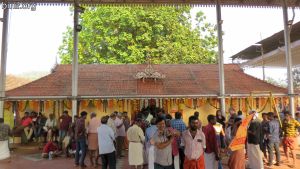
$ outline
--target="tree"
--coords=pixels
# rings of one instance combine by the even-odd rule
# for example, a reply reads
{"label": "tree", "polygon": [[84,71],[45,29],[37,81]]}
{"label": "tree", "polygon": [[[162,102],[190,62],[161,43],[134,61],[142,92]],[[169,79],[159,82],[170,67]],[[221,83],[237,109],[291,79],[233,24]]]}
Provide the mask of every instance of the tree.
{"label": "tree", "polygon": [[293,68],[292,73],[294,88],[296,89],[300,89],[300,67],[295,67],[296,68]]}
{"label": "tree", "polygon": [[287,81],[282,79],[276,79],[269,77],[267,77],[266,81],[269,83],[279,87],[287,88]]}
{"label": "tree", "polygon": [[[205,22],[206,18],[202,12],[197,12],[195,28],[193,28],[190,12],[191,8],[186,6],[172,7],[139,7],[112,7],[102,6],[100,7],[88,7],[81,16],[81,20],[82,30],[79,34],[79,63],[83,64],[102,63],[110,64],[131,63],[145,63],[147,55],[151,56],[152,62],[156,64],[161,63],[216,63],[216,52],[217,40],[214,27],[212,24]],[[69,26],[64,34],[63,42],[59,49],[59,55],[63,64],[68,64],[72,62],[73,44],[73,31]]]}

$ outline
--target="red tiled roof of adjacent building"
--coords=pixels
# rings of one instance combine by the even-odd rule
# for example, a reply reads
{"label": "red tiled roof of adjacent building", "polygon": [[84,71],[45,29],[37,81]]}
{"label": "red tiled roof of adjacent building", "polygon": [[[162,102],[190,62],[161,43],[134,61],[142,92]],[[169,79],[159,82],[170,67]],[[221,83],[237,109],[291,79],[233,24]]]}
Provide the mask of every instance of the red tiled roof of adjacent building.
{"label": "red tiled roof of adjacent building", "polygon": [[5,90],[7,91],[18,87],[26,84],[32,81],[32,80],[26,78],[20,77],[13,75],[7,75],[6,77]]}
{"label": "red tiled roof of adjacent building", "polygon": [[[159,97],[200,96],[215,96],[219,95],[219,77],[217,64],[167,64],[153,65],[153,69],[167,76],[165,79],[157,79],[156,81],[152,79],[139,80],[134,78],[135,73],[145,70],[147,65],[137,64],[107,65],[103,64],[93,64],[89,65],[79,65],[78,86],[78,97],[95,98],[120,97],[149,97],[154,96]],[[54,97],[63,96],[70,97],[72,94],[72,65],[58,65],[51,74],[12,90],[6,92],[7,98],[28,97],[42,97],[47,96]],[[287,94],[287,89],[275,86],[253,77],[244,73],[242,69],[237,64],[224,64],[225,84],[225,90],[226,94],[235,95],[248,95],[253,91],[270,91],[274,94]]]}

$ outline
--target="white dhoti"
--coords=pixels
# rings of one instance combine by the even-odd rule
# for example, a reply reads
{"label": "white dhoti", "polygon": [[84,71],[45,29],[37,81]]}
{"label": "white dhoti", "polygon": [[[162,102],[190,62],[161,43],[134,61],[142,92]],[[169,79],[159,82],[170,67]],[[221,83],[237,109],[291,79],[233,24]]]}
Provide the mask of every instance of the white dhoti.
{"label": "white dhoti", "polygon": [[179,162],[180,161],[179,158],[179,154],[175,156],[174,157],[174,168],[176,169],[180,169]]}
{"label": "white dhoti", "polygon": [[148,169],[154,169],[154,147],[152,144],[148,149]]}
{"label": "white dhoti", "polygon": [[0,141],[0,160],[2,160],[6,159],[10,157],[10,153],[8,144],[8,140],[4,141]]}
{"label": "white dhoti", "polygon": [[247,148],[248,162],[249,168],[254,169],[264,169],[264,167],[262,157],[262,153],[260,149],[259,145],[249,144],[247,144]]}
{"label": "white dhoti", "polygon": [[211,153],[204,153],[205,157],[204,155],[205,159],[205,169],[218,169],[218,161],[215,160],[215,153],[213,152]]}
{"label": "white dhoti", "polygon": [[129,153],[128,157],[129,161],[129,165],[143,165],[144,161],[143,156],[143,144],[141,143],[129,142]]}

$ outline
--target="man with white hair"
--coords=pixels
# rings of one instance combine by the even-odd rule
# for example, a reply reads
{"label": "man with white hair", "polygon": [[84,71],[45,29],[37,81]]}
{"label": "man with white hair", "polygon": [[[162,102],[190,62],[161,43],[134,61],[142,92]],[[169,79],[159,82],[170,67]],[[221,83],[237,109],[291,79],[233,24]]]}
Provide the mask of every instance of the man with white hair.
{"label": "man with white hair", "polygon": [[249,168],[254,169],[264,169],[264,167],[262,157],[262,153],[260,149],[261,137],[261,122],[258,118],[258,113],[254,111],[250,111],[249,113],[250,115],[254,114],[253,117],[252,121],[250,123],[247,136],[248,138],[247,143],[248,141],[247,148],[247,152],[248,156]]}
{"label": "man with white hair", "polygon": [[115,122],[114,122],[116,118],[116,112],[113,112],[109,117],[108,122],[107,120],[107,125],[112,128],[113,131],[116,138],[116,129]]}
{"label": "man with white hair", "polygon": [[134,166],[135,166],[136,169],[140,167],[143,168],[143,164],[144,162],[143,156],[144,152],[143,151],[143,144],[145,140],[145,138],[143,130],[140,128],[141,124],[141,120],[139,119],[134,122],[134,124],[128,129],[127,133],[127,137],[129,142],[129,151],[128,153],[129,165]]}

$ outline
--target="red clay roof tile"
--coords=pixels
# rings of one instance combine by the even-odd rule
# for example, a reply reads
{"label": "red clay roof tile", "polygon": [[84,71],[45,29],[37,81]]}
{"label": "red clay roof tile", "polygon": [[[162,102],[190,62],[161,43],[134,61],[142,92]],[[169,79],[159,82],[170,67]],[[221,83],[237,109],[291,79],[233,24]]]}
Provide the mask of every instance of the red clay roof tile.
{"label": "red clay roof tile", "polygon": [[[153,65],[154,69],[159,72],[166,75],[166,79],[159,79],[155,81],[153,79],[137,80],[133,77],[136,73],[145,69],[147,65],[130,64],[116,65],[95,64],[93,65],[79,65],[78,96],[93,96],[97,97],[114,96],[118,96],[137,97],[159,95],[163,96],[186,95],[219,95],[219,87],[218,64],[171,64]],[[58,65],[52,73],[42,78],[12,90],[6,92],[7,97],[29,96],[71,96],[72,81],[72,65]],[[225,90],[226,94],[248,94],[252,91],[271,91],[278,94],[283,94],[288,93],[286,89],[275,86],[253,77],[244,73],[238,65],[232,64],[224,64],[225,84]]]}

